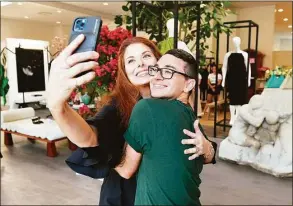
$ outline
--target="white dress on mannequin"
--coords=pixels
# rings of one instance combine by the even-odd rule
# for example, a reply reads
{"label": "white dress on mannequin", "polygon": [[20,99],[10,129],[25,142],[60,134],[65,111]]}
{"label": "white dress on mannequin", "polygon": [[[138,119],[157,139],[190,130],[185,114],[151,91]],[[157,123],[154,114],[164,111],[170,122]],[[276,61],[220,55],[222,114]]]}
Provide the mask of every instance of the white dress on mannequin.
{"label": "white dress on mannequin", "polygon": [[[235,37],[232,39],[235,49],[236,50],[227,53],[225,54],[222,69],[222,73],[223,77],[222,86],[225,87],[228,67],[228,60],[231,55],[235,53],[242,54],[244,58],[244,64],[246,68],[246,72],[248,72],[248,88],[250,85],[251,75],[251,71],[250,64],[247,65],[248,59],[248,53],[240,49],[241,40],[239,37]],[[230,103],[230,114],[231,116],[230,121],[230,125],[234,125],[233,124],[237,117],[240,109],[241,105],[231,105]],[[228,68],[231,69],[238,69],[236,68]],[[243,95],[245,95],[244,93]]]}

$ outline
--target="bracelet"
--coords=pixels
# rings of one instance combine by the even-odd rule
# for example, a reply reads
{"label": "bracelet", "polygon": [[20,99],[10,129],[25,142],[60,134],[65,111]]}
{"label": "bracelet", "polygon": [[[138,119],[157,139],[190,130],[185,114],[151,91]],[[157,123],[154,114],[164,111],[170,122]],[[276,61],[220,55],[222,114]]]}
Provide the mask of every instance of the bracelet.
{"label": "bracelet", "polygon": [[210,157],[210,156],[214,155],[214,151],[215,152],[213,147],[211,143],[209,142],[210,147],[209,148],[208,152],[204,154],[203,155],[205,159],[209,159]]}

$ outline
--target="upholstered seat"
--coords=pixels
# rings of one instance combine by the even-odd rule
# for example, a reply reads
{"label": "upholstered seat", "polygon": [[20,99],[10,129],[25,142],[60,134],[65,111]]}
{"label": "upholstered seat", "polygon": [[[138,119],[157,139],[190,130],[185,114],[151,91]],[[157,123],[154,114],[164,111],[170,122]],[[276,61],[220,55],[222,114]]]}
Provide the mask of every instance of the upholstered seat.
{"label": "upholstered seat", "polygon": [[[1,113],[1,129],[5,135],[5,145],[13,145],[12,134],[26,137],[32,140],[38,140],[42,141],[47,142],[47,155],[51,157],[57,156],[55,142],[60,140],[67,139],[55,121],[51,119],[39,119],[38,121],[43,123],[38,124],[34,124],[32,120],[35,118],[35,113],[34,109],[29,107],[30,108],[15,109],[3,111]],[[76,146],[69,141],[69,148],[72,150],[76,149]]]}

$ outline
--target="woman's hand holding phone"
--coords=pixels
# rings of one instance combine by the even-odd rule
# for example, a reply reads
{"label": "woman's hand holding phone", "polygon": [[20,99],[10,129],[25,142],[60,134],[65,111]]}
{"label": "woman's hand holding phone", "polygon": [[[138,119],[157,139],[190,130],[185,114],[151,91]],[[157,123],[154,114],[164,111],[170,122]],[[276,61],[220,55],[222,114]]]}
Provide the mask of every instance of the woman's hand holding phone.
{"label": "woman's hand holding phone", "polygon": [[[93,69],[98,66],[97,59],[99,58],[99,54],[94,51],[90,51],[78,53],[74,53],[74,52],[84,40],[85,36],[81,34],[72,41],[59,55],[56,59],[52,62],[49,76],[49,81],[47,87],[47,92],[46,96],[47,100],[47,105],[50,110],[58,110],[62,111],[63,108],[71,94],[76,87],[87,83],[94,79],[95,75],[95,71]],[[79,73],[91,71],[81,76],[76,77]]]}

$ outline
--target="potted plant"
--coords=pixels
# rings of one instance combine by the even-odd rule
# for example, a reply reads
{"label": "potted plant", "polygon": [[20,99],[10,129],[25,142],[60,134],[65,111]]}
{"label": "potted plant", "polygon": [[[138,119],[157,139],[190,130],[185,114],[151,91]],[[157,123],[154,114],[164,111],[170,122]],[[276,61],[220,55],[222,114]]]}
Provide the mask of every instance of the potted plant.
{"label": "potted plant", "polygon": [[283,66],[276,66],[275,69],[271,70],[266,70],[265,77],[267,80],[265,87],[268,88],[280,88],[280,87],[287,76],[290,78],[292,77],[292,68],[287,68]]}
{"label": "potted plant", "polygon": [[[212,36],[216,37],[217,33],[231,33],[231,31],[223,22],[224,18],[233,12],[228,8],[230,5],[230,1],[201,1],[199,10],[194,6],[181,7],[179,10],[179,19],[180,24],[178,36],[178,40],[183,41],[185,44],[190,45],[190,49],[193,53],[196,48],[195,24],[198,12],[200,12],[201,16],[200,33],[200,64],[205,66],[206,59],[206,55],[208,52],[212,53],[211,48],[209,46],[207,39]],[[149,35],[149,39],[159,42],[168,37],[168,34],[166,24],[169,19],[174,17],[172,10],[160,9],[159,7],[170,8],[174,7],[174,1],[150,1],[149,3],[157,7],[148,7],[142,4],[137,4],[136,9],[136,19],[138,31],[144,31]],[[115,15],[115,23],[119,26],[125,25],[128,30],[132,29],[131,1],[127,1],[122,7],[123,11],[128,12],[123,15]],[[159,35],[160,27],[158,20],[162,18],[162,36]],[[178,4],[189,4],[191,1],[179,1]]]}

